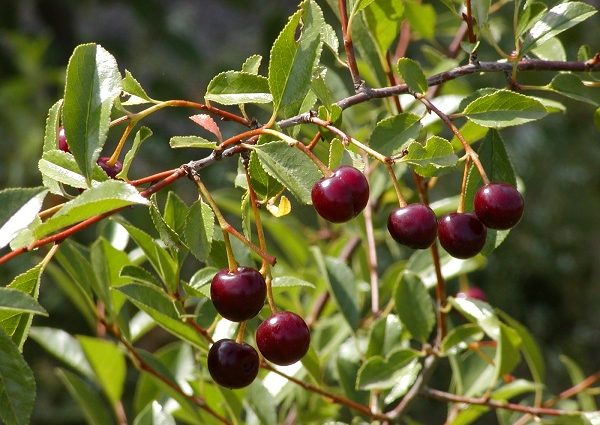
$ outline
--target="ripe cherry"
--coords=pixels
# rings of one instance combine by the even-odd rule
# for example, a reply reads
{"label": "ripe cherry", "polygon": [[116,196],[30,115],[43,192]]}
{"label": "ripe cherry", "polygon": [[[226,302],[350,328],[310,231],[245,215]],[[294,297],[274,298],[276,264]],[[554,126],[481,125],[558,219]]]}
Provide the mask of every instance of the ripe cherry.
{"label": "ripe cherry", "polygon": [[471,298],[483,301],[487,301],[487,298],[485,293],[481,288],[473,286],[472,286],[465,290],[466,291],[461,291],[457,293],[456,298]]}
{"label": "ripe cherry", "polygon": [[439,240],[443,248],[453,257],[464,259],[472,257],[481,251],[485,243],[487,234],[487,229],[474,213],[451,213],[441,218],[438,227],[438,234]]}
{"label": "ripe cherry", "polygon": [[424,249],[429,247],[434,241],[437,235],[437,220],[434,212],[428,206],[419,203],[415,203],[393,210],[388,217],[387,225],[389,233],[399,243],[414,249]]}
{"label": "ripe cherry", "polygon": [[259,356],[255,349],[251,346],[245,343],[239,343],[230,339],[221,339],[213,344],[208,352],[207,363],[209,372],[214,381],[219,385],[230,388],[241,388],[250,385],[258,374],[259,366]]}
{"label": "ripe cherry", "polygon": [[524,201],[521,195],[516,188],[511,185],[504,183],[490,183],[480,188],[477,192],[474,199],[474,209],[477,216],[487,227],[495,229],[508,229],[516,225],[522,217],[524,206]]}
{"label": "ripe cherry", "polygon": [[330,222],[339,223],[345,222],[357,216],[365,207],[368,201],[369,195],[369,186],[366,177],[356,168],[349,166],[341,166],[335,170],[331,176],[322,178],[314,184],[311,193],[312,202],[319,215]]}
{"label": "ripe cherry", "polygon": [[234,272],[227,269],[220,270],[212,279],[210,291],[212,301],[217,311],[225,318],[235,322],[239,322],[250,319],[257,315],[262,308],[264,304],[266,296],[266,284],[262,275],[255,269],[247,267],[239,267]]}
{"label": "ripe cherry", "polygon": [[64,128],[60,126],[58,133],[58,149],[64,152],[70,152],[69,146],[67,140]]}
{"label": "ripe cherry", "polygon": [[256,334],[256,340],[257,346],[263,356],[268,360],[278,365],[289,365],[298,361],[305,355],[309,348],[310,342],[310,331],[304,320],[296,314],[288,311],[282,311],[274,314],[259,325]]}
{"label": "ripe cherry", "polygon": [[122,163],[118,160],[112,165],[108,164],[110,157],[100,157],[97,161],[98,164],[105,172],[111,179],[114,179],[118,173],[120,173],[123,167]]}

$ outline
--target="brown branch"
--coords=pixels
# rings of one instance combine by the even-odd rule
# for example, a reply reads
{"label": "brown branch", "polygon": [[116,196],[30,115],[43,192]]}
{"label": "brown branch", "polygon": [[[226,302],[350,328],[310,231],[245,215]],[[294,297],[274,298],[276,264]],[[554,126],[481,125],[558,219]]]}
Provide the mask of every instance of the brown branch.
{"label": "brown branch", "polygon": [[473,20],[472,13],[471,0],[465,0],[466,6],[466,10],[467,12],[465,16],[463,13],[463,17],[467,25],[467,30],[468,38],[470,43],[475,43],[476,41],[476,37],[474,33],[473,26]]}
{"label": "brown branch", "polygon": [[352,78],[355,91],[358,92],[363,88],[363,82],[360,77],[354,51],[351,35],[348,30],[348,20],[346,0],[338,0],[338,4],[341,23],[344,46],[347,58],[348,67]]}

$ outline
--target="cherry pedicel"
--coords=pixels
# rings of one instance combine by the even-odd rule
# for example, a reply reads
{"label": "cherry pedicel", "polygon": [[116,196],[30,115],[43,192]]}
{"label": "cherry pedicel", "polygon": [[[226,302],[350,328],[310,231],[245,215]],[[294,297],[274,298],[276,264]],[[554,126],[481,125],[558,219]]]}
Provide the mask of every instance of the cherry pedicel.
{"label": "cherry pedicel", "polygon": [[289,365],[298,361],[305,355],[309,348],[310,342],[310,331],[304,320],[296,314],[288,311],[282,311],[274,314],[259,325],[256,334],[256,340],[257,346],[263,356],[268,360],[278,365]]}
{"label": "cherry pedicel", "polygon": [[311,193],[312,202],[318,214],[325,219],[334,223],[340,223],[348,221],[358,215],[365,207],[368,201],[369,195],[369,186],[366,177],[356,168],[349,166],[341,166],[335,170],[331,176],[322,178],[314,184]]}
{"label": "cherry pedicel", "polygon": [[121,162],[117,160],[113,165],[108,164],[110,157],[100,157],[97,161],[97,163],[111,179],[116,178],[116,175],[120,173],[123,167]]}
{"label": "cherry pedicel", "polygon": [[257,315],[263,307],[266,297],[266,284],[262,275],[255,269],[247,267],[239,267],[234,272],[227,269],[220,270],[212,279],[210,291],[212,301],[217,311],[225,318],[235,322],[239,322],[250,319]]}
{"label": "cherry pedicel", "polygon": [[434,212],[428,206],[419,203],[415,203],[393,210],[388,217],[387,226],[390,235],[399,243],[414,249],[425,249],[432,245],[437,235],[437,229],[438,223]]}
{"label": "cherry pedicel", "polygon": [[450,255],[457,258],[464,259],[472,257],[479,253],[485,244],[487,233],[487,229],[474,213],[452,213],[442,217],[439,222],[438,227],[438,237],[441,245]]}
{"label": "cherry pedicel", "polygon": [[520,220],[522,216],[524,208],[524,201],[521,195],[516,188],[511,185],[504,183],[490,183],[480,188],[477,192],[474,199],[474,209],[477,216],[486,226],[490,228],[504,230],[514,227]]}
{"label": "cherry pedicel", "polygon": [[211,376],[216,383],[227,388],[241,388],[246,386],[253,382],[258,373],[259,367],[259,356],[255,349],[251,346],[245,343],[239,343],[230,339],[223,339],[214,343],[211,347],[208,354],[207,361],[208,369]]}

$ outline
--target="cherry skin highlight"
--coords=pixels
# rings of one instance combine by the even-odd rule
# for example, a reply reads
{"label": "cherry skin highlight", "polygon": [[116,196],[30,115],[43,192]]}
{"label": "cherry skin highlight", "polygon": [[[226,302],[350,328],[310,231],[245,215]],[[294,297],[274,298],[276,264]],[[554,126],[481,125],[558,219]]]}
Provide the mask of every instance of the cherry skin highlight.
{"label": "cherry skin highlight", "polygon": [[388,217],[387,225],[390,235],[399,243],[414,249],[425,249],[432,245],[437,235],[437,229],[438,223],[434,212],[428,206],[419,203],[415,203],[393,210]]}
{"label": "cherry skin highlight", "polygon": [[247,267],[239,267],[234,272],[227,269],[220,270],[212,279],[210,291],[213,304],[220,315],[229,320],[236,322],[244,321],[252,318],[258,314],[263,307],[266,297],[266,284],[262,275],[255,269]]}
{"label": "cherry skin highlight", "polygon": [[231,388],[241,388],[250,385],[258,374],[259,366],[259,356],[255,349],[251,346],[245,343],[239,343],[230,339],[221,339],[213,344],[209,351],[207,359],[208,369],[211,376],[216,383],[224,387]]}
{"label": "cherry skin highlight", "polygon": [[274,314],[259,325],[256,334],[256,340],[257,346],[263,356],[272,363],[279,365],[289,365],[298,361],[305,355],[309,348],[310,342],[310,331],[304,320],[296,314],[288,311],[283,311]]}
{"label": "cherry skin highlight", "polygon": [[69,146],[67,140],[64,128],[60,126],[58,133],[58,149],[64,152],[70,152]]}
{"label": "cherry skin highlight", "polygon": [[121,162],[117,160],[113,166],[108,164],[110,157],[100,157],[97,161],[98,164],[111,179],[115,179],[117,174],[121,172],[123,166]]}
{"label": "cherry skin highlight", "polygon": [[318,214],[325,219],[334,223],[340,223],[348,221],[358,215],[365,207],[368,201],[369,195],[369,186],[366,177],[356,168],[349,166],[341,166],[335,170],[331,176],[323,178],[316,182],[311,191],[311,196],[313,204]]}
{"label": "cherry skin highlight", "polygon": [[508,229],[514,227],[520,220],[522,216],[524,208],[524,201],[521,195],[516,188],[511,185],[504,183],[490,183],[480,188],[477,192],[474,199],[474,209],[477,216],[487,227],[502,230]]}
{"label": "cherry skin highlight", "polygon": [[451,213],[441,218],[438,225],[438,237],[441,245],[450,255],[456,258],[464,259],[472,257],[479,253],[485,244],[487,233],[487,229],[474,213]]}

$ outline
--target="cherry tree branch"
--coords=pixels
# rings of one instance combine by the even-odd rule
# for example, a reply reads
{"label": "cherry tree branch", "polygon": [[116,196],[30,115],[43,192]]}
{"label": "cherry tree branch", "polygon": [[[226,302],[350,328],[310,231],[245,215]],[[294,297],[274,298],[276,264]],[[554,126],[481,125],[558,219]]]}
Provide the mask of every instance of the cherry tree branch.
{"label": "cherry tree branch", "polygon": [[348,18],[346,0],[338,0],[338,4],[343,38],[343,42],[347,58],[347,63],[353,82],[354,88],[358,93],[364,85],[360,77],[354,51],[351,35],[348,26]]}

